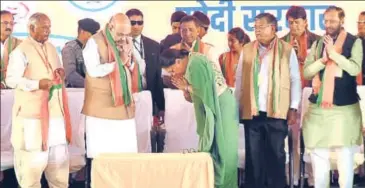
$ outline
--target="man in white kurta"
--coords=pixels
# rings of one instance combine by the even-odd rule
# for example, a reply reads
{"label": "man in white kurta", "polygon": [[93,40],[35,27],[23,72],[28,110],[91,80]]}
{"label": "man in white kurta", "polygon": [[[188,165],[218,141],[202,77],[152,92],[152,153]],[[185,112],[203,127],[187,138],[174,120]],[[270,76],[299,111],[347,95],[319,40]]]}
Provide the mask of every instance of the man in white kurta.
{"label": "man in white kurta", "polygon": [[[41,13],[36,13],[30,17],[29,24],[30,37],[24,40],[10,55],[9,63],[6,80],[8,86],[15,89],[11,142],[14,149],[14,163],[17,180],[20,186],[26,188],[41,188],[40,180],[44,171],[50,187],[55,188],[68,188],[69,166],[69,160],[67,143],[70,139],[69,131],[72,127],[65,125],[66,118],[64,118],[65,110],[63,104],[62,89],[56,89],[52,94],[49,92],[54,83],[55,75],[64,77],[64,73],[56,49],[51,43],[47,42],[50,31],[51,23],[48,17]],[[46,129],[42,123],[43,118],[49,118],[49,122]],[[49,117],[45,117],[42,110],[45,108],[49,109]],[[47,106],[47,98],[48,100],[48,107],[42,106],[44,98]]]}
{"label": "man in white kurta", "polygon": [[[131,72],[132,66],[129,64],[132,51],[132,44],[129,35],[131,26],[128,18],[123,14],[116,14],[101,32],[100,31],[87,41],[83,54],[86,69],[85,86],[85,99],[83,109],[83,113],[86,117],[86,132],[87,158],[93,158],[102,153],[137,152],[136,126],[134,116],[134,104],[130,89],[131,83]],[[113,81],[110,75],[115,73],[115,67],[120,67],[119,71],[125,71],[125,80],[119,80],[123,85],[123,81],[128,84],[128,92],[131,97],[131,105],[114,105],[114,99]],[[116,44],[123,64],[116,60],[119,58],[110,59],[110,55],[111,51],[110,47],[110,43]],[[123,93],[124,97],[128,93]],[[119,84],[117,87],[121,87]]]}

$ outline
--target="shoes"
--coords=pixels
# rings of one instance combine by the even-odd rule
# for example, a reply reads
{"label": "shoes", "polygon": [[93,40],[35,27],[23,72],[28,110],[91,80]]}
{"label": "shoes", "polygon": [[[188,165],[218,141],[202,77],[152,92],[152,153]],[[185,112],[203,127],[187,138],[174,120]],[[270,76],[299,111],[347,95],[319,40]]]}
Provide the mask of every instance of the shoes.
{"label": "shoes", "polygon": [[157,140],[158,134],[156,125],[155,127],[154,125],[150,131],[151,147],[151,152],[153,153],[157,153]]}
{"label": "shoes", "polygon": [[150,132],[151,142],[151,147],[152,153],[163,153],[165,144],[166,131],[167,130],[162,127],[164,126],[152,126],[152,128]]}
{"label": "shoes", "polygon": [[161,127],[159,127],[157,131],[157,153],[163,153],[164,149],[165,143],[166,130]]}

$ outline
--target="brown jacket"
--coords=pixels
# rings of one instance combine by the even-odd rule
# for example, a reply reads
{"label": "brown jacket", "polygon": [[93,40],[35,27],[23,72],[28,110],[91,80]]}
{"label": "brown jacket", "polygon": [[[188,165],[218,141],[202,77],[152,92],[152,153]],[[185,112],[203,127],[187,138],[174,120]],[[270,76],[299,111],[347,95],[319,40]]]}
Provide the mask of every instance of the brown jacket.
{"label": "brown jacket", "polygon": [[[132,99],[132,104],[129,106],[122,105],[120,106],[114,106],[112,94],[111,82],[108,75],[103,77],[96,77],[98,78],[91,77],[86,71],[85,82],[85,96],[83,110],[82,108],[82,113],[88,116],[107,119],[120,120],[133,119],[135,115],[134,101]],[[104,37],[103,31],[100,31],[92,37],[95,41],[98,47],[98,51],[100,56],[100,63],[109,63],[108,52],[107,44]],[[129,90],[132,91],[131,86],[131,75],[129,71],[126,71],[127,78],[128,80]],[[132,93],[129,94],[132,96]]]}
{"label": "brown jacket", "polygon": [[[272,103],[273,99],[270,94],[272,91],[272,87],[269,83],[267,105],[267,116],[273,118],[282,119],[286,119],[290,104],[290,72],[289,68],[291,51],[292,49],[291,45],[281,40],[278,41],[282,43],[283,50],[282,57],[278,57],[281,59],[280,62],[281,69],[280,74],[280,82],[279,89],[280,93],[279,100],[280,101],[277,113],[275,117],[273,110]],[[254,57],[252,56],[254,48],[254,41],[245,45],[243,49],[243,54],[246,54],[243,56],[242,71],[242,80],[240,102],[239,107],[240,105],[240,119],[249,120],[253,118],[252,115],[251,98],[250,94],[253,87],[251,84],[250,76],[249,75],[253,74],[252,71],[253,61]]]}

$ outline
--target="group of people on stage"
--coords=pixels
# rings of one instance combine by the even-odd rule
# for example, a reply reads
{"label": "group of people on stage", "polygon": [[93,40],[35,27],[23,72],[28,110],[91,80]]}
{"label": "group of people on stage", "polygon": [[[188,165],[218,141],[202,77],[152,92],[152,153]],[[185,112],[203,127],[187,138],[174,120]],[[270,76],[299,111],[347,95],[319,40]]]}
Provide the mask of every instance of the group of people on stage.
{"label": "group of people on stage", "polygon": [[[71,143],[71,124],[66,87],[85,88],[85,97],[82,112],[85,116],[87,157],[91,159],[102,153],[137,152],[134,94],[146,89],[151,92],[155,116],[163,120],[165,108],[164,87],[182,90],[185,99],[194,105],[199,141],[199,152],[209,152],[214,162],[215,188],[237,188],[238,128],[240,122],[244,124],[246,152],[245,183],[248,188],[282,188],[287,187],[284,142],[288,134],[288,126],[294,129],[294,145],[298,145],[298,118],[300,114],[301,94],[304,87],[312,87],[313,91],[309,98],[310,104],[304,116],[302,129],[305,146],[310,155],[313,172],[311,185],[317,188],[327,188],[329,184],[330,158],[331,151],[336,151],[340,188],[349,188],[353,186],[355,148],[362,144],[362,120],[357,85],[361,85],[364,77],[365,12],[360,13],[358,23],[358,35],[353,35],[344,29],[345,13],[341,7],[329,6],[324,13],[325,35],[319,36],[309,31],[305,8],[293,5],[285,15],[291,31],[280,39],[277,35],[278,21],[271,13],[261,13],[255,17],[254,29],[256,40],[252,41],[240,27],[231,29],[227,36],[230,51],[219,55],[212,44],[203,41],[210,27],[209,17],[197,10],[192,16],[180,11],[171,14],[171,25],[172,33],[159,43],[143,34],[144,16],[140,10],[134,9],[113,15],[108,23],[103,26],[89,18],[78,21],[78,38],[67,43],[62,50],[62,64],[54,46],[48,40],[51,30],[51,19],[44,13],[34,13],[28,21],[29,37],[21,41],[13,36],[14,17],[9,11],[1,11],[1,88],[15,88],[13,112],[11,142],[14,149],[14,167],[20,187],[40,187],[40,180],[44,171],[50,187],[68,188],[69,170],[69,161],[67,145]],[[295,176],[298,178],[299,155],[295,152]]]}

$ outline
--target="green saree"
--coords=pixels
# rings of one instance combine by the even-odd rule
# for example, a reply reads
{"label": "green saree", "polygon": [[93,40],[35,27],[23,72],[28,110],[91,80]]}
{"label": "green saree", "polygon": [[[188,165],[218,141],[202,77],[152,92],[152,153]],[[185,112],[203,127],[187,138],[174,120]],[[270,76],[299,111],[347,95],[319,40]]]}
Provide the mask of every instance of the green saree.
{"label": "green saree", "polygon": [[217,86],[223,86],[216,82],[223,76],[221,72],[214,68],[214,63],[210,61],[203,55],[196,53],[192,53],[190,56],[188,66],[185,75],[185,77],[193,89],[191,96],[194,106],[197,124],[197,132],[199,136],[199,152],[209,152],[211,155],[214,162],[215,176],[215,188],[237,188],[237,174],[238,152],[238,125],[239,125],[236,101],[232,93],[227,87],[219,96],[217,90]]}

